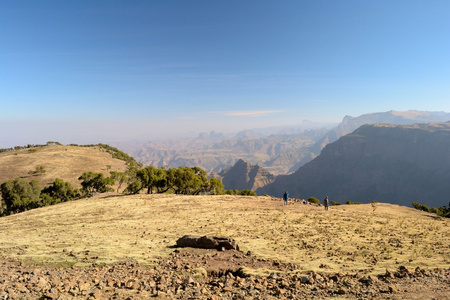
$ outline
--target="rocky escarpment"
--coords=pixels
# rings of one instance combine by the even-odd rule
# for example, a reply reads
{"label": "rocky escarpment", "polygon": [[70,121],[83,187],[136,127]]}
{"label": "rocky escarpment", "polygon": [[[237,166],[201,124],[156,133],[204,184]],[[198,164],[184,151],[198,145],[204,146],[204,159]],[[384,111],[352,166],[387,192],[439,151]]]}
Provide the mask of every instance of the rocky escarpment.
{"label": "rocky escarpment", "polygon": [[222,182],[226,190],[227,189],[237,189],[242,190],[246,189],[251,190],[255,190],[261,187],[273,182],[276,177],[263,168],[257,165],[253,165],[248,163],[241,159],[237,161],[235,165],[231,168],[219,174],[222,179]]}
{"label": "rocky escarpment", "polygon": [[328,144],[338,140],[339,138],[352,132],[363,125],[369,124],[384,123],[404,125],[419,123],[424,123],[445,122],[450,120],[450,113],[420,111],[410,110],[408,111],[393,111],[373,113],[366,114],[356,117],[346,116],[340,124],[335,128],[329,131],[321,140],[317,142],[313,148],[317,153]]}
{"label": "rocky escarpment", "polygon": [[319,156],[290,176],[281,176],[272,184],[258,190],[258,194],[267,193],[273,195],[279,194],[281,190],[289,190],[292,196],[306,198],[313,196],[322,198],[328,195],[331,200],[339,201],[366,202],[370,199],[385,202],[410,206],[412,202],[419,202],[430,206],[437,207],[448,205],[448,196],[450,192],[450,150],[450,122],[440,123],[405,125],[394,125],[384,124],[364,125],[352,133],[325,147]]}

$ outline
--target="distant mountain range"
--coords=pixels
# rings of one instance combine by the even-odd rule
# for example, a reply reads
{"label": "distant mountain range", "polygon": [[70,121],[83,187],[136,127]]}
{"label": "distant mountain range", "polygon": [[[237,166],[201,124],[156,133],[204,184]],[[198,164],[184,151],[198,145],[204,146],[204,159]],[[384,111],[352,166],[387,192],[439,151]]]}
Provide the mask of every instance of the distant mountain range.
{"label": "distant mountain range", "polygon": [[293,197],[306,198],[313,196],[321,199],[328,195],[330,199],[340,202],[350,201],[367,203],[373,200],[390,203],[410,206],[412,202],[419,202],[434,207],[447,206],[449,202],[450,186],[450,122],[439,123],[404,125],[382,124],[363,125],[353,132],[326,146],[318,157],[302,167],[293,174],[277,177],[273,183],[257,189],[258,194],[266,193],[272,195],[281,196],[284,190],[288,190]]}
{"label": "distant mountain range", "polygon": [[145,166],[150,165],[156,167],[166,166],[170,168],[199,166],[209,172],[220,172],[233,166],[238,160],[243,159],[250,163],[263,166],[273,174],[286,174],[294,172],[301,165],[315,157],[310,148],[325,136],[335,124],[323,123],[304,122],[298,126],[248,130],[240,132],[233,136],[227,136],[217,132],[201,133],[197,138],[191,138],[171,140],[160,140],[143,143],[111,143],[134,157]]}
{"label": "distant mountain range", "polygon": [[230,168],[241,159],[250,164],[261,166],[267,171],[274,175],[282,175],[294,173],[300,167],[314,159],[326,145],[355,130],[362,125],[378,123],[403,124],[442,122],[450,120],[450,114],[442,112],[404,111],[390,111],[366,114],[357,117],[346,116],[340,124],[320,123],[305,121],[296,126],[286,127],[275,127],[242,131],[233,136],[215,132],[203,133],[194,138],[167,140],[160,140],[143,143],[111,143],[115,146],[126,152],[144,165],[151,165],[155,167],[167,166],[171,168],[186,166],[198,166],[204,169],[209,173],[213,172],[217,173]]}

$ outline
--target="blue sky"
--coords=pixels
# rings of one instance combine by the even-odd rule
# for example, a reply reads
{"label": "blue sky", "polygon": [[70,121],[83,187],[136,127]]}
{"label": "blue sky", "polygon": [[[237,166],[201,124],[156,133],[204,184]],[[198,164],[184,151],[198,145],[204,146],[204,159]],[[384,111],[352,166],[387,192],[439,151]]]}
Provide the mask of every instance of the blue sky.
{"label": "blue sky", "polygon": [[225,131],[300,123],[304,120],[339,123],[345,115],[357,116],[365,113],[409,109],[450,112],[450,1],[442,1],[168,1],[42,1],[1,1],[0,6],[0,147],[4,147],[55,140],[64,143],[96,143],[130,138],[149,139],[182,136],[209,130]]}

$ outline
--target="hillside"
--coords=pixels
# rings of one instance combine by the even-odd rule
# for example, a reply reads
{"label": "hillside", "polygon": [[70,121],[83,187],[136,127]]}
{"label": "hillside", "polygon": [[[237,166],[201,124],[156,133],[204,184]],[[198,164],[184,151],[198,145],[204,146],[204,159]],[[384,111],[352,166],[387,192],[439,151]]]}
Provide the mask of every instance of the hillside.
{"label": "hillside", "polygon": [[[98,146],[86,147],[78,146],[50,145],[48,146],[17,150],[0,153],[0,184],[6,181],[20,177],[26,180],[37,180],[41,187],[49,185],[57,178],[70,182],[73,187],[81,187],[78,177],[84,172],[101,172],[108,176],[110,171],[126,171],[126,162],[112,157],[112,154],[107,152],[105,148]],[[38,166],[42,166],[46,172],[32,174]]]}
{"label": "hillside", "polygon": [[277,195],[283,190],[289,190],[292,196],[306,198],[313,196],[323,199],[327,194],[332,201],[345,202],[349,200],[355,202],[367,202],[368,199],[410,206],[412,202],[419,202],[432,207],[447,206],[450,192],[450,151],[450,122],[444,123],[401,125],[378,124],[362,126],[351,134],[344,136],[337,141],[326,146],[318,157],[291,175],[278,177],[274,183],[258,190],[260,194],[265,193]]}

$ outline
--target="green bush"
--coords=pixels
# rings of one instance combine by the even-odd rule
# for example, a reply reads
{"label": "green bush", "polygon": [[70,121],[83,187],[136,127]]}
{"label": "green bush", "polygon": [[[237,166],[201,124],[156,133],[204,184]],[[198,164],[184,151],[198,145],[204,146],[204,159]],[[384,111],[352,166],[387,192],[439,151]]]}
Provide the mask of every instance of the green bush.
{"label": "green bush", "polygon": [[112,178],[108,177],[104,177],[103,173],[85,172],[78,178],[81,182],[82,188],[82,192],[86,195],[93,193],[103,193],[107,192],[114,191],[110,186],[114,186],[115,182]]}
{"label": "green bush", "polygon": [[335,201],[331,200],[330,203],[334,206],[342,205],[342,203]]}
{"label": "green bush", "polygon": [[440,206],[442,207],[436,208],[434,207],[430,209],[432,213],[434,213],[440,216],[446,216],[448,212],[446,207],[444,206]]}
{"label": "green bush", "polygon": [[431,212],[430,208],[428,208],[430,207],[426,205],[422,205],[422,210],[426,212]]}
{"label": "green bush", "polygon": [[245,190],[241,190],[239,194],[239,195],[248,196],[256,196],[256,192],[252,191],[248,189],[243,189]]}
{"label": "green bush", "polygon": [[225,190],[225,194],[230,195],[234,195],[251,196],[255,196],[257,195],[256,192],[252,191],[248,189],[240,190],[235,189]]}
{"label": "green bush", "polygon": [[[422,204],[421,204],[417,202],[413,202],[412,204],[414,208],[427,212],[432,212],[432,209],[429,208],[429,206]],[[435,208],[434,208],[435,210],[437,209]]]}
{"label": "green bush", "polygon": [[364,203],[358,202],[353,202],[350,200],[349,200],[345,203],[348,205],[357,205],[362,204]]}
{"label": "green bush", "polygon": [[413,207],[416,209],[421,210],[421,206],[422,206],[420,203],[416,202],[412,202]]}
{"label": "green bush", "polygon": [[56,179],[51,186],[45,187],[41,192],[41,199],[45,205],[49,205],[54,204],[61,202],[66,202],[81,197],[79,189],[74,189],[69,182],[65,182],[61,179]]}
{"label": "green bush", "polygon": [[39,200],[40,192],[39,184],[37,181],[33,180],[29,182],[19,178],[13,180],[9,180],[3,183],[0,187],[0,192],[8,214],[22,212],[31,209],[36,208],[41,206],[40,199]]}
{"label": "green bush", "polygon": [[309,199],[308,197],[308,202],[315,204],[316,204],[320,205],[321,203],[319,199],[315,197],[310,197]]}
{"label": "green bush", "polygon": [[98,146],[99,146],[106,150],[106,152],[110,153],[112,156],[114,158],[122,160],[126,162],[130,165],[137,165],[138,167],[142,167],[142,164],[138,163],[135,159],[122,151],[119,150],[119,149],[106,144],[99,143]]}

